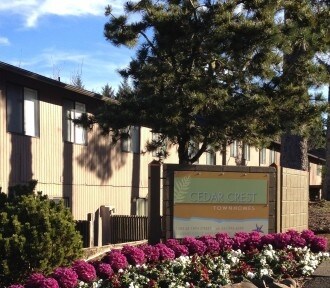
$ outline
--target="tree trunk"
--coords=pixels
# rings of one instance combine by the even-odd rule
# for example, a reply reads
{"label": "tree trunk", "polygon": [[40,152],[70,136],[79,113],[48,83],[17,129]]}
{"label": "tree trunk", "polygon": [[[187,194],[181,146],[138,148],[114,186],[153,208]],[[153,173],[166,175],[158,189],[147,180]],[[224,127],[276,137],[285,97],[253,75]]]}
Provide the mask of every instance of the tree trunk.
{"label": "tree trunk", "polygon": [[287,133],[281,137],[281,148],[280,165],[283,167],[299,170],[305,171],[309,170],[307,149],[307,139],[299,135],[294,135]]}
{"label": "tree trunk", "polygon": [[223,166],[227,165],[227,154],[226,150],[227,146],[227,142],[226,141],[222,144],[221,148],[222,160],[222,164]]}
{"label": "tree trunk", "polygon": [[[327,119],[327,123],[326,142],[326,157],[325,174],[324,183],[322,193],[323,198],[327,200],[330,200],[330,114],[328,111]],[[328,93],[328,102],[330,106],[330,84],[329,82]]]}

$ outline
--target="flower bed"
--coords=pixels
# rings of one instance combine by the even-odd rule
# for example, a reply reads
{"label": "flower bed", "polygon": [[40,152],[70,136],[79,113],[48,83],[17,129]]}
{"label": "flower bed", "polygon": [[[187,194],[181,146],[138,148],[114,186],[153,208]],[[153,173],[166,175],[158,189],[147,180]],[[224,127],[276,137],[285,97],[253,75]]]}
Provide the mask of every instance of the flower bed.
{"label": "flower bed", "polygon": [[292,230],[284,233],[261,235],[257,232],[245,233],[238,233],[232,238],[223,232],[212,236],[203,236],[199,238],[187,237],[180,240],[170,239],[163,244],[158,244],[154,246],[142,245],[136,247],[127,245],[123,249],[110,251],[100,260],[89,263],[79,260],[73,263],[72,267],[59,267],[50,275],[45,275],[38,273],[33,274],[21,285],[11,285],[10,288],[65,288],[88,287],[126,287],[130,288],[147,287],[217,287],[231,283],[240,282],[245,278],[252,279],[259,279],[266,275],[279,279],[290,277],[309,276],[323,260],[329,257],[329,253],[325,252],[327,243],[324,238],[315,236],[312,231],[307,230],[300,233]]}

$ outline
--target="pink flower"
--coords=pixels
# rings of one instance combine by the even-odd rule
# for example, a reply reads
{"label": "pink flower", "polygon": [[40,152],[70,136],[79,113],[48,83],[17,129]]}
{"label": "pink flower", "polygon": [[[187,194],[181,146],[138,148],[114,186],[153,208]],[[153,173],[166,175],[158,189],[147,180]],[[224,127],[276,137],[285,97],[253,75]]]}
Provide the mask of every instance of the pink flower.
{"label": "pink flower", "polygon": [[204,255],[205,252],[207,248],[205,244],[203,242],[192,237],[184,237],[182,240],[182,244],[187,246],[190,255],[196,254],[201,256]]}
{"label": "pink flower", "polygon": [[175,259],[175,254],[173,250],[169,248],[164,244],[159,243],[154,246],[157,247],[159,251],[160,255],[159,259],[162,260],[170,260]]}
{"label": "pink flower", "polygon": [[255,231],[251,232],[250,232],[247,239],[245,241],[246,248],[250,250],[258,249],[262,247],[261,242],[261,234],[259,232]]}
{"label": "pink flower", "polygon": [[276,249],[282,249],[289,245],[291,238],[290,234],[282,233],[278,233],[274,235],[274,240],[273,244]]}
{"label": "pink flower", "polygon": [[39,288],[42,282],[45,278],[45,276],[43,274],[39,273],[32,273],[34,274],[30,275],[25,284],[25,287],[28,288]]}
{"label": "pink flower", "polygon": [[149,245],[141,245],[140,248],[142,251],[143,249],[147,262],[154,263],[152,262],[157,262],[159,260],[160,254],[159,249],[157,247]]}
{"label": "pink flower", "polygon": [[91,282],[96,279],[96,272],[94,266],[82,260],[76,260],[71,268],[77,273],[78,277],[78,279],[87,283]]}
{"label": "pink flower", "polygon": [[103,262],[110,264],[112,269],[116,272],[120,269],[123,269],[127,268],[128,264],[126,257],[122,254],[120,250],[111,250],[110,252],[105,255],[102,259]]}
{"label": "pink flower", "polygon": [[312,252],[322,252],[326,251],[327,247],[327,239],[323,237],[321,237],[315,236],[313,240],[311,241],[311,245],[310,247]]}
{"label": "pink flower", "polygon": [[233,240],[227,233],[217,233],[215,236],[217,241],[218,241],[220,247],[219,247],[221,252],[230,250],[231,248],[232,250]]}
{"label": "pink flower", "polygon": [[312,241],[315,237],[315,235],[313,231],[309,230],[305,230],[301,232],[301,237],[305,239],[308,242],[306,243],[311,243]]}
{"label": "pink flower", "polygon": [[110,264],[104,263],[99,263],[96,269],[97,273],[98,276],[103,279],[110,279],[114,274],[114,273],[113,269],[112,269]]}
{"label": "pink flower", "polygon": [[266,234],[262,236],[260,242],[261,240],[261,247],[263,247],[265,245],[269,245],[269,244],[273,245],[274,243],[274,234]]}
{"label": "pink flower", "polygon": [[78,276],[76,272],[73,269],[69,268],[60,268],[62,267],[55,269],[52,276],[56,279],[58,283],[61,288],[74,288],[77,286],[78,280]]}
{"label": "pink flower", "polygon": [[11,285],[7,288],[24,288],[24,286],[20,284],[14,284],[12,285]]}
{"label": "pink flower", "polygon": [[53,278],[45,278],[41,281],[40,286],[37,287],[40,288],[38,287],[42,288],[60,288],[57,281]]}
{"label": "pink flower", "polygon": [[122,249],[121,251],[125,256],[129,264],[134,265],[140,265],[146,262],[145,253],[140,248],[128,245],[125,245]]}

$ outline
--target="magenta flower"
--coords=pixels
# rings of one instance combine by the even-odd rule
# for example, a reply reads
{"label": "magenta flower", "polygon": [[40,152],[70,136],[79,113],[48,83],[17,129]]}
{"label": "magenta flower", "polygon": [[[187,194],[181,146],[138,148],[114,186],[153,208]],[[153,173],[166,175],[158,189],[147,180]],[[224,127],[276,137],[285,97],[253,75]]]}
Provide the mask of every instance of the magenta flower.
{"label": "magenta flower", "polygon": [[114,273],[113,269],[112,269],[110,264],[106,263],[99,263],[96,268],[97,276],[101,278],[102,279],[110,279],[114,274]]}
{"label": "magenta flower", "polygon": [[300,233],[294,230],[289,230],[285,233],[291,236],[290,237],[289,245],[296,247],[302,247],[306,246],[306,240],[302,237]]}
{"label": "magenta flower", "polygon": [[175,257],[186,256],[190,255],[189,254],[189,251],[186,245],[181,245],[179,241],[176,239],[168,239],[165,243],[166,246],[174,251],[175,255]]}
{"label": "magenta flower", "polygon": [[233,239],[226,233],[218,233],[215,235],[217,242],[218,240],[220,250],[221,252],[231,250],[233,245]]}
{"label": "magenta flower", "polygon": [[168,247],[173,250],[175,254],[175,257],[186,256],[190,255],[189,254],[189,250],[187,246],[183,245],[175,245],[177,246]]}
{"label": "magenta flower", "polygon": [[25,286],[27,288],[39,288],[42,282],[45,278],[45,276],[43,274],[39,273],[32,273],[34,274],[30,275],[26,281]]}
{"label": "magenta flower", "polygon": [[190,255],[196,254],[201,256],[204,255],[205,252],[207,248],[205,244],[203,242],[192,237],[184,237],[182,240],[182,244],[187,246]]}
{"label": "magenta flower", "polygon": [[11,285],[7,288],[24,288],[24,286],[20,284],[14,284],[12,285]]}
{"label": "magenta flower", "polygon": [[248,236],[248,239],[245,240],[245,244],[247,249],[251,250],[258,249],[262,247],[261,242],[261,234],[259,232],[255,231],[251,232],[250,232]]}
{"label": "magenta flower", "polygon": [[243,250],[243,251],[247,249],[247,243],[249,238],[249,234],[245,232],[237,232],[239,233],[235,233],[233,240],[233,247],[235,250],[239,249]]}
{"label": "magenta flower", "polygon": [[173,245],[174,246],[180,245],[180,242],[176,239],[167,239],[165,243],[166,246],[172,249]]}
{"label": "magenta flower", "polygon": [[56,279],[58,283],[61,288],[74,288],[77,286],[78,282],[78,276],[76,272],[73,269],[69,268],[62,267],[55,269],[55,270],[52,275],[54,279]]}
{"label": "magenta flower", "polygon": [[203,240],[202,242],[206,245],[206,249],[205,253],[212,254],[210,255],[215,255],[219,254],[220,246],[220,245],[217,240],[210,238]]}
{"label": "magenta flower", "polygon": [[78,279],[87,283],[91,282],[96,279],[96,272],[94,266],[82,260],[78,260],[74,262],[72,268],[77,274],[78,275]]}
{"label": "magenta flower", "polygon": [[323,237],[321,237],[315,236],[313,240],[312,240],[310,244],[310,248],[312,252],[322,252],[326,251],[327,247],[327,239]]}
{"label": "magenta flower", "polygon": [[160,243],[155,245],[155,247],[157,247],[159,251],[160,255],[159,259],[162,260],[171,260],[175,259],[175,255],[174,251],[165,245],[165,244]]}
{"label": "magenta flower", "polygon": [[57,281],[53,278],[45,278],[41,281],[40,286],[37,287],[39,288],[60,288]]}
{"label": "magenta flower", "polygon": [[106,254],[102,259],[102,263],[103,262],[110,264],[112,269],[116,272],[120,269],[124,269],[127,268],[128,264],[126,257],[122,254],[120,250],[112,250]]}
{"label": "magenta flower", "polygon": [[273,233],[269,234],[266,234],[261,237],[260,241],[261,243],[261,247],[263,247],[265,245],[274,245],[274,239],[275,235],[274,237],[275,234],[271,234]]}
{"label": "magenta flower", "polygon": [[305,239],[307,243],[311,243],[315,237],[315,235],[313,231],[309,230],[303,230],[301,233],[301,237]]}
{"label": "magenta flower", "polygon": [[289,245],[291,238],[290,234],[282,233],[278,233],[274,235],[274,240],[273,244],[276,249],[282,249]]}
{"label": "magenta flower", "polygon": [[140,265],[145,263],[146,262],[145,253],[140,248],[128,245],[125,245],[122,249],[121,251],[123,255],[125,255],[126,258],[129,264],[134,265]]}
{"label": "magenta flower", "polygon": [[159,249],[157,247],[149,245],[141,245],[140,248],[142,251],[143,249],[147,262],[151,263],[156,262],[159,260],[160,254]]}

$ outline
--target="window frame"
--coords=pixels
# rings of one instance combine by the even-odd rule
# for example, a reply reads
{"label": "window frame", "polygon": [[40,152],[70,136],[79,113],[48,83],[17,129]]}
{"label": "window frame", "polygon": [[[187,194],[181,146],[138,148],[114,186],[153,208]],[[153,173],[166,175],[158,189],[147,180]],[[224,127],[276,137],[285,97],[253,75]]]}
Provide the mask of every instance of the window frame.
{"label": "window frame", "polygon": [[234,157],[234,158],[238,156],[238,145],[237,140],[234,140],[230,145],[230,157]]}
{"label": "window frame", "polygon": [[[162,145],[155,150],[152,151],[152,157],[164,157],[165,153],[166,155],[167,145],[167,139],[166,137],[163,141]],[[162,137],[162,134],[158,132],[153,132],[151,131],[152,136],[151,134],[152,141],[160,141]]]}
{"label": "window frame", "polygon": [[270,151],[269,155],[270,163],[271,164],[276,162],[276,151],[273,149],[268,150]]}
{"label": "window frame", "polygon": [[206,165],[216,165],[216,153],[212,147],[209,147],[206,151]]}
{"label": "window frame", "polygon": [[244,147],[245,151],[244,152],[245,161],[250,161],[250,149],[251,151],[250,147],[251,148],[249,144],[245,144]]}
{"label": "window frame", "polygon": [[[14,83],[8,82],[6,84],[6,131],[9,133],[27,136],[29,137],[40,138],[40,99],[38,90],[22,85]],[[33,109],[33,121],[28,115],[27,111],[29,107]],[[9,95],[10,91],[10,86],[16,90],[17,95]],[[12,118],[17,119],[19,117],[17,122],[11,127]],[[15,98],[18,100],[19,104],[14,103],[14,99],[11,98]],[[29,133],[28,129],[32,129],[33,133]],[[31,102],[33,106],[27,105]],[[32,95],[36,97],[28,98]]]}
{"label": "window frame", "polygon": [[140,127],[138,126],[130,126],[126,128],[122,131],[128,133],[128,137],[124,139],[123,137],[121,140],[121,144],[120,142],[122,152],[138,154],[140,153],[140,137],[141,139],[140,131]]}
{"label": "window frame", "polygon": [[[72,121],[77,119],[84,113],[86,113],[86,104],[82,102],[69,99],[64,99],[62,107],[62,111],[63,141],[67,143],[70,143],[78,145],[87,145],[87,129],[78,125]],[[80,105],[85,108],[78,110],[76,107]],[[80,136],[81,141],[78,141],[78,134],[82,134]],[[68,116],[68,112],[71,114]]]}
{"label": "window frame", "polygon": [[259,149],[259,163],[262,164],[266,164],[266,148],[263,148]]}

